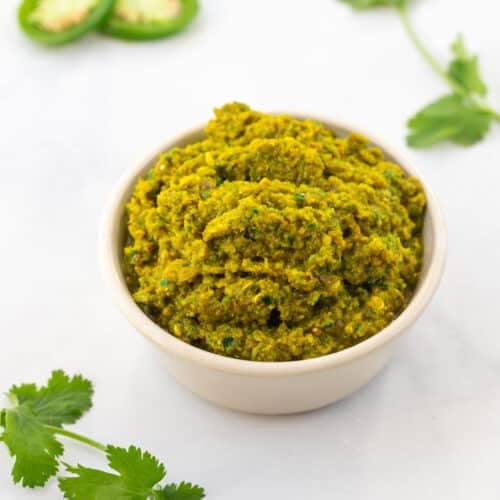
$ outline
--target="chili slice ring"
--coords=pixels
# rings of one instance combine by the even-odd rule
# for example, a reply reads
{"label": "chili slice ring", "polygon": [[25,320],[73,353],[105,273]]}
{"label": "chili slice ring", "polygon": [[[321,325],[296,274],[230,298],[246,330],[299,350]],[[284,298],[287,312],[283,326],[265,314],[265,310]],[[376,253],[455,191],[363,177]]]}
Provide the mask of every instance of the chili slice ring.
{"label": "chili slice ring", "polygon": [[168,36],[181,30],[189,24],[198,12],[198,0],[117,0],[113,9],[113,13],[102,27],[103,32],[115,37],[132,40],[146,40],[162,38]]}
{"label": "chili slice ring", "polygon": [[83,36],[101,24],[113,7],[114,0],[82,0],[75,2],[62,3],[55,0],[24,0],[19,9],[18,16],[20,25],[25,33],[33,40],[46,45],[61,45],[70,42]]}

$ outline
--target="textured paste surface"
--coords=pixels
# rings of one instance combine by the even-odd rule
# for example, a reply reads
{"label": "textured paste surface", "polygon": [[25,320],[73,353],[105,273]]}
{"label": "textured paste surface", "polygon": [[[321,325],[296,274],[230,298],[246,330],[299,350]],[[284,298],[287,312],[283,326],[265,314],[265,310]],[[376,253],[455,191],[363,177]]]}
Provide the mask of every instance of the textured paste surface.
{"label": "textured paste surface", "polygon": [[128,285],[136,302],[158,324],[185,342],[216,353],[242,359],[269,361],[294,360],[320,356],[345,349],[377,333],[401,313],[410,300],[420,273],[422,254],[421,232],[426,201],[419,180],[407,176],[399,166],[385,159],[381,151],[356,134],[342,139],[318,123],[254,112],[244,105],[233,103],[216,110],[216,118],[207,124],[205,140],[163,153],[154,168],[138,182],[126,210],[128,237],[124,250],[124,267]]}

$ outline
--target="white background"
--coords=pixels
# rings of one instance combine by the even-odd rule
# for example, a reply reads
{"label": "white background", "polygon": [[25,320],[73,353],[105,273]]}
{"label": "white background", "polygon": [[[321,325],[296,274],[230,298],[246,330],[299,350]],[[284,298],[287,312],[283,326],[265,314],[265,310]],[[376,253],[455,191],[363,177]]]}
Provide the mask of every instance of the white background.
{"label": "white background", "polygon": [[[449,259],[444,281],[431,306],[409,336],[391,365],[370,385],[345,401],[315,413],[277,418],[249,416],[214,407],[183,390],[167,374],[154,349],[120,316],[101,280],[97,257],[97,230],[107,196],[120,175],[169,136],[208,119],[212,108],[232,99],[246,102],[258,109],[308,112],[354,122],[404,149],[404,122],[414,111],[447,90],[411,47],[395,14],[387,10],[357,15],[336,0],[202,0],[201,14],[187,32],[157,43],[131,44],[92,35],[80,42],[59,50],[42,49],[25,38],[16,25],[14,0],[0,1],[0,391],[22,381],[44,381],[55,367],[85,374],[96,383],[95,407],[76,427],[98,440],[122,445],[136,444],[152,451],[166,463],[171,481],[190,480],[205,486],[210,500],[298,499],[492,500],[500,497],[500,337],[499,333],[500,261],[500,126],[496,126],[483,143],[468,149],[446,145],[426,152],[408,151],[441,199],[449,227]],[[412,10],[412,19],[434,52],[444,60],[455,33],[462,29],[470,46],[479,52],[493,102],[500,108],[499,4],[491,0],[419,0]],[[0,498],[5,499],[60,499],[54,480],[46,490],[28,491],[10,485],[10,459],[2,446],[0,450]],[[103,463],[97,453],[68,444],[66,461],[97,465]]]}

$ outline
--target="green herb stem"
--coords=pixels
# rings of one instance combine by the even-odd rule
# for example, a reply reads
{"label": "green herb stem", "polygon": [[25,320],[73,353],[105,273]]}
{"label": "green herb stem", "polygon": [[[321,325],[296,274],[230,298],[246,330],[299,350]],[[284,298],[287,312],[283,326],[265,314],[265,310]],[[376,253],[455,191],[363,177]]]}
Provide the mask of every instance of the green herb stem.
{"label": "green herb stem", "polygon": [[48,425],[45,425],[45,428],[52,432],[54,434],[64,436],[83,443],[106,453],[108,447],[103,444],[91,439],[81,435],[67,430],[62,428]]}
{"label": "green herb stem", "polygon": [[495,111],[489,106],[482,103],[476,98],[472,96],[451,78],[425,46],[413,27],[408,14],[407,4],[405,3],[397,7],[401,20],[407,34],[415,47],[421,55],[427,62],[438,76],[448,83],[453,92],[469,100],[480,110],[489,114],[495,119],[500,121],[500,112]]}
{"label": "green herb stem", "polygon": [[445,71],[427,49],[417,34],[413,27],[409,18],[407,6],[405,4],[398,7],[399,14],[405,29],[408,35],[416,48],[437,74],[445,80],[458,92],[462,92],[462,89],[449,78]]}

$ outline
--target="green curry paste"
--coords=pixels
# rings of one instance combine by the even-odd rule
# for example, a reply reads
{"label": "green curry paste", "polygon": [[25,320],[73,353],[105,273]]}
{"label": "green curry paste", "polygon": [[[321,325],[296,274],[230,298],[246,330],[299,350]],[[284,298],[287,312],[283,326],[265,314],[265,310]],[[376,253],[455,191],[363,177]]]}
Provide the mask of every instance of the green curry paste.
{"label": "green curry paste", "polygon": [[374,335],[396,318],[409,302],[417,282],[422,262],[422,229],[426,200],[419,180],[407,176],[399,166],[385,159],[382,151],[354,133],[343,139],[317,122],[255,112],[241,103],[223,105],[206,127],[206,139],[162,154],[154,168],[138,182],[126,209],[128,237],[124,249],[124,266],[127,282],[135,301],[158,325],[185,342],[214,353],[247,360],[282,361],[306,359],[340,351]]}

